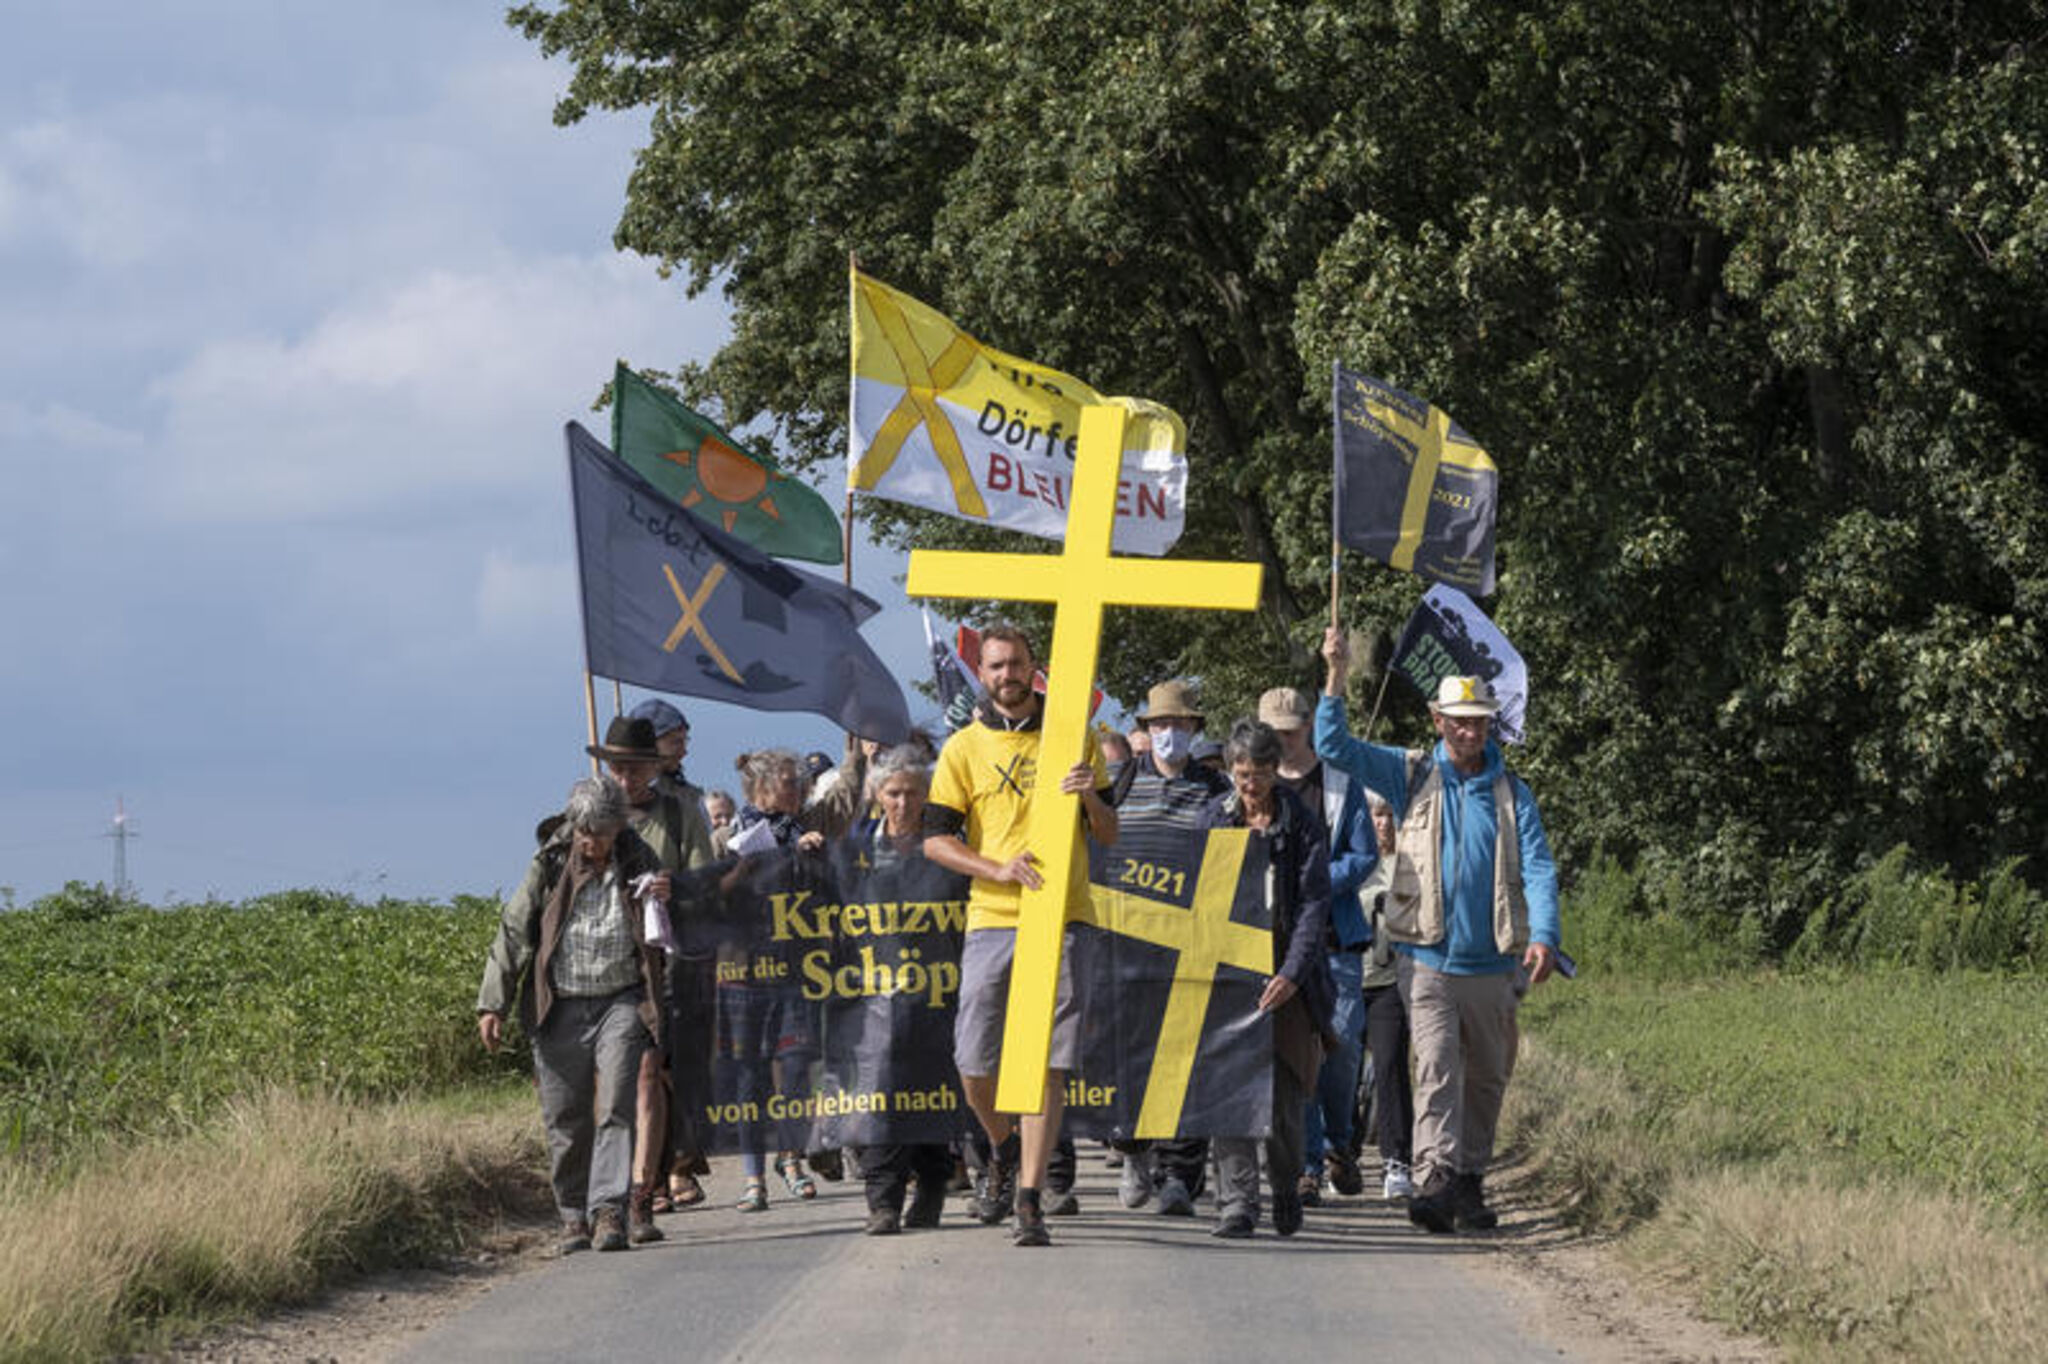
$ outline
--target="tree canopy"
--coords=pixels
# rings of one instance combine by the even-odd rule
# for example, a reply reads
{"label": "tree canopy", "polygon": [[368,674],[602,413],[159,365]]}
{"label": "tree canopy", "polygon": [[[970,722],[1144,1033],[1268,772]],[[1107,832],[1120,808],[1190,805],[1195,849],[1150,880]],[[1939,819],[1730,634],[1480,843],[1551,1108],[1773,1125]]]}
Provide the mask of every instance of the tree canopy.
{"label": "tree canopy", "polygon": [[[1220,613],[1117,615],[1105,640],[1105,684],[1124,699],[1169,674],[1202,676],[1221,715],[1277,682],[1314,683],[1329,556],[1330,362],[1382,377],[1443,407],[1488,447],[1502,473],[1496,617],[1530,662],[1531,742],[1512,759],[1534,782],[1562,853],[1654,860],[1698,898],[1757,910],[1780,937],[1849,870],[1899,842],[1966,875],[2042,847],[2048,827],[2048,568],[2048,328],[2048,24],[2034,0],[1972,4],[1589,0],[1525,8],[1451,0],[1161,1],[560,0],[511,10],[512,23],[574,69],[557,121],[600,107],[649,112],[615,240],[730,300],[734,337],[682,384],[732,422],[771,421],[795,464],[828,467],[845,448],[847,259],[932,303],[993,344],[1181,411],[1190,426],[1189,553],[1263,561],[1270,583],[1256,629]],[[1422,584],[1353,559],[1343,575],[1346,618],[1394,626]],[[972,544],[967,525],[871,504],[881,534],[924,544]],[[1403,697],[1392,731],[1420,735],[1420,704]]]}

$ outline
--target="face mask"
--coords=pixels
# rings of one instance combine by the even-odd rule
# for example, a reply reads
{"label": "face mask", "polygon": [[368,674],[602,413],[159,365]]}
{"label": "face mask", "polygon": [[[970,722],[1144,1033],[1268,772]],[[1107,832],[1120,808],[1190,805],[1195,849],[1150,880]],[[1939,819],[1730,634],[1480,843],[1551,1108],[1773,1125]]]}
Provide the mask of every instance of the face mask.
{"label": "face mask", "polygon": [[1153,752],[1161,762],[1171,765],[1176,765],[1186,760],[1191,752],[1194,736],[1192,732],[1176,728],[1163,728],[1152,731]]}

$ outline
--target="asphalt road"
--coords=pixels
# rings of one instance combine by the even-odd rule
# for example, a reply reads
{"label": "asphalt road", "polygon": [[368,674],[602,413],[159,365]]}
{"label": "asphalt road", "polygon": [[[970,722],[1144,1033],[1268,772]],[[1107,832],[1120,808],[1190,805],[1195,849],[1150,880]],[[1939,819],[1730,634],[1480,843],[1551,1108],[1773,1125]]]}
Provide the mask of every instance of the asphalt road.
{"label": "asphalt road", "polygon": [[1378,1199],[1341,1200],[1310,1211],[1304,1232],[1282,1241],[1263,1224],[1255,1240],[1230,1242],[1212,1239],[1213,1208],[1205,1199],[1191,1220],[1122,1209],[1097,1147],[1083,1144],[1080,1217],[1050,1219],[1055,1245],[1037,1250],[1012,1247],[1008,1227],[984,1228],[953,1198],[940,1229],[870,1239],[859,1231],[866,1211],[857,1183],[824,1184],[813,1202],[789,1200],[776,1184],[768,1213],[743,1216],[729,1207],[740,1186],[735,1161],[719,1160],[706,1206],[659,1219],[668,1240],[620,1253],[579,1253],[502,1284],[465,1312],[415,1339],[401,1360],[484,1360],[900,1360],[1265,1360],[1556,1361],[1561,1348],[1525,1333],[1487,1279],[1469,1273],[1464,1261],[1487,1250],[1470,1239],[1427,1237]]}

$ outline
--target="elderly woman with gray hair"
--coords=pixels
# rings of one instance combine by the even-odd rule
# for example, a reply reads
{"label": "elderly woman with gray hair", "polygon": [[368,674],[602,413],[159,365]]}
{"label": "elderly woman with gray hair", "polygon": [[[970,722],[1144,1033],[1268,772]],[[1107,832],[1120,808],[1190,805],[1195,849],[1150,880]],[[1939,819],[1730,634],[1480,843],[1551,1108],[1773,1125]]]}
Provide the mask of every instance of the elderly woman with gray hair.
{"label": "elderly woman with gray hair", "polygon": [[[1303,1214],[1298,1182],[1304,1161],[1306,1096],[1314,1086],[1330,1031],[1335,992],[1324,947],[1330,896],[1327,838],[1322,825],[1277,778],[1282,749],[1276,731],[1257,721],[1239,720],[1223,747],[1223,762],[1233,788],[1203,810],[1206,828],[1247,828],[1265,852],[1268,869],[1265,884],[1273,941],[1274,969],[1260,995],[1258,1010],[1271,1016],[1274,1048],[1270,1137],[1265,1142],[1266,1164],[1271,1183],[1273,1228],[1284,1238],[1301,1229]],[[1259,1148],[1255,1137],[1216,1138],[1220,1219],[1212,1234],[1227,1238],[1251,1237],[1259,1217]]]}
{"label": "elderly woman with gray hair", "polygon": [[[868,794],[880,817],[862,824],[833,848],[835,884],[844,903],[957,903],[963,915],[969,879],[924,857],[922,824],[934,759],[928,747],[908,743],[876,752],[871,759]],[[828,1041],[829,1062],[856,1079],[858,1089],[887,1091],[898,1083],[896,1068],[915,1053],[943,1056],[949,1080],[953,1021],[951,1010],[934,1010],[913,991],[867,998],[860,1009],[843,1011],[846,1024]],[[948,1142],[899,1142],[856,1147],[869,1213],[864,1230],[870,1236],[938,1226],[954,1162]],[[961,931],[956,928],[898,941],[919,943],[916,953],[923,972],[941,971],[950,960],[957,978]],[[849,960],[861,941],[856,939],[842,944]],[[885,1038],[888,1046],[875,1046],[868,1038]],[[904,1207],[914,1177],[917,1192]]]}
{"label": "elderly woman with gray hair", "polygon": [[626,1248],[637,1078],[642,1052],[659,1038],[663,955],[646,937],[644,918],[634,903],[633,883],[644,875],[643,891],[667,901],[669,882],[653,850],[628,827],[629,807],[622,786],[608,777],[575,782],[563,813],[542,824],[540,844],[517,891],[505,903],[485,967],[476,1006],[481,1041],[492,1052],[502,1044],[504,1018],[517,997],[524,1031],[530,1040],[550,1153],[550,1175],[561,1224],[560,1251]]}

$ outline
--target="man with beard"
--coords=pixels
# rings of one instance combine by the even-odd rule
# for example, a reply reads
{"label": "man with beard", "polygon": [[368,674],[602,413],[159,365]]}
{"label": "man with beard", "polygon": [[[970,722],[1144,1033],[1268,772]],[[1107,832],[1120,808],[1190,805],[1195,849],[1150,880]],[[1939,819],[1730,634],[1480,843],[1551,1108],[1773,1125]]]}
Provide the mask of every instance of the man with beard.
{"label": "man with beard", "polygon": [[[1079,1008],[1074,996],[1069,953],[1062,953],[1049,1066],[1039,1111],[1016,1120],[996,1110],[997,1075],[1022,891],[1043,886],[1037,854],[1028,846],[1028,811],[1037,776],[1043,706],[1030,687],[1036,660],[1022,632],[1004,624],[984,633],[977,675],[988,695],[971,723],[954,734],[941,751],[923,821],[925,856],[944,867],[972,877],[957,1018],[955,1052],[964,1094],[996,1150],[979,1218],[990,1226],[1004,1219],[1011,1180],[1015,1180],[1016,1245],[1049,1245],[1040,1193],[1063,1116],[1065,1077],[1079,1056]],[[1117,838],[1117,815],[1104,798],[1109,782],[1098,753],[1091,755],[1059,777],[1059,791],[1078,796],[1088,835],[1105,846]],[[1087,904],[1086,857],[1077,847],[1068,905]]]}

